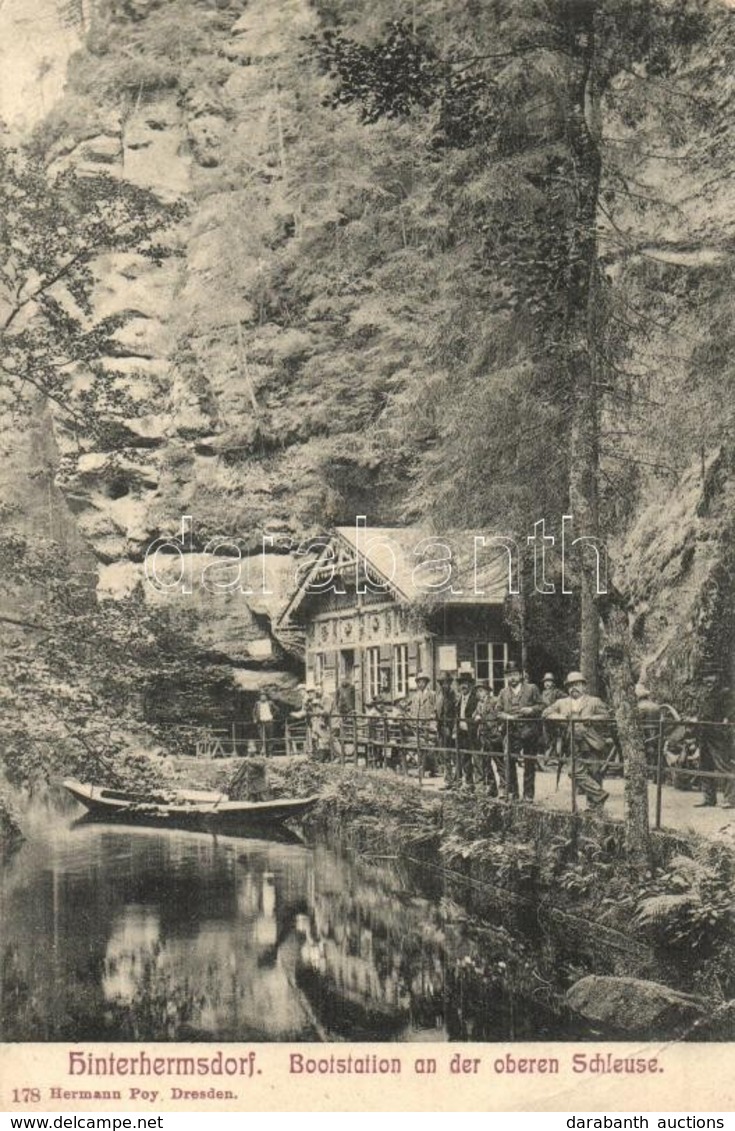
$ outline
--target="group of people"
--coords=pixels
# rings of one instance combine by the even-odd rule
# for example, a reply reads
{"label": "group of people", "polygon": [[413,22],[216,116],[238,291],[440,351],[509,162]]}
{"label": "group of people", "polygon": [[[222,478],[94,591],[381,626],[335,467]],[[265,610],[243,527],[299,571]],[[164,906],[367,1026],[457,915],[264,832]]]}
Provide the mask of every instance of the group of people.
{"label": "group of people", "polygon": [[[356,711],[356,691],[348,675],[328,700],[315,685],[301,685],[302,705],[290,718],[305,720],[305,748],[314,758],[341,758],[362,736],[369,764],[405,770],[411,759],[429,776],[437,776],[443,762],[446,789],[485,790],[490,796],[534,801],[538,767],[554,763],[559,773],[564,765],[591,809],[602,810],[608,798],[603,779],[609,766],[619,755],[610,710],[603,700],[588,692],[585,676],[577,670],[568,673],[562,690],[552,672],[545,673],[540,688],[512,661],[504,669],[505,685],[496,695],[487,680],[476,679],[471,663],[462,663],[457,672],[442,671],[435,689],[427,672],[420,671],[414,676],[415,689],[410,695],[369,699],[362,714]],[[651,777],[655,777],[662,737],[667,766],[684,766],[704,772],[698,806],[717,805],[718,775],[733,771],[731,730],[682,719],[670,708],[668,715],[642,683],[636,687],[637,712]],[[725,779],[723,807],[735,807],[735,780]]]}
{"label": "group of people", "polygon": [[[538,759],[555,751],[561,760],[570,717],[580,720],[575,727],[575,776],[577,788],[586,795],[589,806],[601,808],[607,800],[598,767],[609,749],[609,738],[599,723],[609,720],[609,711],[601,700],[587,694],[584,675],[573,671],[566,679],[566,694],[557,685],[553,673],[545,674],[542,691],[527,679],[517,664],[510,662],[505,667],[506,686],[495,696],[487,680],[476,680],[472,665],[463,663],[457,672],[443,671],[435,690],[427,673],[420,670],[414,678],[416,689],[411,695],[369,700],[365,705],[367,759],[374,765],[405,769],[409,757],[419,760],[426,775],[435,777],[443,760],[446,790],[484,788],[492,797],[534,799]],[[308,751],[315,758],[342,757],[346,744],[357,741],[355,686],[347,676],[340,684],[330,703],[314,685],[301,685],[302,705],[290,718],[305,720]]]}
{"label": "group of people", "polygon": [[[727,718],[719,718],[724,712],[710,705],[709,720],[698,717],[683,719],[673,707],[658,704],[646,686],[639,684],[636,689],[637,709],[650,776],[654,777],[658,766],[660,745],[671,782],[676,788],[685,789],[700,786],[700,798],[694,805],[698,808],[715,807],[718,803],[718,789],[722,791],[721,807],[727,809],[735,808],[735,733]],[[711,693],[713,688],[707,688],[707,684],[714,683],[713,677],[704,676],[705,691]]]}
{"label": "group of people", "polygon": [[[566,756],[563,747],[571,717],[580,721],[575,727],[576,758],[575,775],[577,787],[587,798],[589,807],[602,808],[608,796],[602,787],[599,771],[610,742],[600,723],[609,720],[609,712],[602,700],[587,694],[585,677],[578,671],[568,674],[565,693],[558,687],[553,673],[545,673],[542,690],[530,680],[516,663],[510,661],[504,669],[505,685],[495,696],[487,681],[476,681],[470,664],[461,664],[455,681],[451,672],[443,672],[434,700],[438,745],[445,750],[446,788],[484,788],[492,796],[534,801],[538,760],[556,753],[561,761]],[[431,704],[426,673],[417,674],[416,708],[426,717]]]}

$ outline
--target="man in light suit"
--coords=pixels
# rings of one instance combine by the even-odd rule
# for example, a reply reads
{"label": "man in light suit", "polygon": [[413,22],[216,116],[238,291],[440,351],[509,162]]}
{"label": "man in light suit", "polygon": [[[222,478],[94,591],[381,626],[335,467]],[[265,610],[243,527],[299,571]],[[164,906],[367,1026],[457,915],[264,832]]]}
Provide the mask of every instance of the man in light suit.
{"label": "man in light suit", "polygon": [[604,760],[608,748],[606,728],[600,724],[610,720],[610,713],[605,703],[600,699],[587,693],[585,677],[582,673],[575,671],[568,674],[566,682],[567,697],[559,700],[544,711],[544,718],[557,724],[575,721],[574,732],[575,754],[575,775],[577,790],[586,795],[588,808],[598,810],[602,809],[609,795],[601,786],[599,763]]}
{"label": "man in light suit", "polygon": [[411,699],[409,710],[409,717],[413,723],[411,739],[415,740],[423,762],[423,768],[432,778],[436,773],[436,762],[435,751],[437,731],[437,699],[435,694],[429,687],[430,679],[427,673],[420,671],[415,675],[416,690]]}

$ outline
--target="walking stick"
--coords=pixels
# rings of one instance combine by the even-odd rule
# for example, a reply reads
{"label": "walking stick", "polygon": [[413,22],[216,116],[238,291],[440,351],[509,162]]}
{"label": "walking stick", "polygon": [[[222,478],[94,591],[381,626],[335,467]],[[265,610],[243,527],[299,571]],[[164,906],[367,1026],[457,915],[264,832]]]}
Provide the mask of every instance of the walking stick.
{"label": "walking stick", "polygon": [[571,806],[573,815],[577,813],[577,798],[576,775],[576,762],[575,739],[574,724],[576,719],[570,718],[570,738],[571,770],[572,800]]}
{"label": "walking stick", "polygon": [[563,752],[563,735],[558,733],[556,738],[557,756],[556,792],[558,792],[563,765],[565,760]]}

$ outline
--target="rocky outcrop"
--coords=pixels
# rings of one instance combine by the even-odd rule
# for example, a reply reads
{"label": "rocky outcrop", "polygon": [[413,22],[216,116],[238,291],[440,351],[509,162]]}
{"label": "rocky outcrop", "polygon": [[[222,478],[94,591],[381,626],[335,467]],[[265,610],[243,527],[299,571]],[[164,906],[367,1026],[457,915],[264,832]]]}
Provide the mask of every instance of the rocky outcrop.
{"label": "rocky outcrop", "polygon": [[616,581],[630,595],[631,625],[641,679],[651,686],[659,700],[673,703],[683,712],[715,711],[714,717],[733,716],[726,703],[714,703],[704,681],[709,676],[716,688],[732,688],[735,671],[735,640],[733,612],[735,470],[731,452],[721,448],[688,469],[674,488],[652,487],[649,504],[639,512],[619,552]]}
{"label": "rocky outcrop", "polygon": [[606,1032],[615,1031],[629,1038],[650,1039],[685,1035],[690,1028],[706,1015],[706,1004],[703,999],[680,993],[662,984],[635,978],[591,975],[581,979],[572,986],[566,996],[567,1003],[572,1010],[589,1021],[601,1025]]}
{"label": "rocky outcrop", "polygon": [[[147,560],[135,562],[127,560],[112,562],[100,569],[99,593],[109,597],[124,597],[140,584],[152,604],[172,606],[197,614],[198,642],[203,651],[240,667],[264,667],[265,686],[271,686],[276,678],[272,669],[278,667],[280,652],[270,630],[271,623],[294,579],[294,567],[290,556],[276,553],[251,554],[239,557],[193,552],[170,552],[172,544],[147,556]],[[292,686],[294,679],[289,674],[283,686]],[[255,684],[247,690],[261,690]]]}

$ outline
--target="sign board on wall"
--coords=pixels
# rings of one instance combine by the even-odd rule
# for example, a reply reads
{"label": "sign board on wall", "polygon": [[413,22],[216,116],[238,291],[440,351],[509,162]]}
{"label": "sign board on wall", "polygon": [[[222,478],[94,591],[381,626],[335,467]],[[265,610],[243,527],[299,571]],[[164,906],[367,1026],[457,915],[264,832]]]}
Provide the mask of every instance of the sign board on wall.
{"label": "sign board on wall", "polygon": [[334,669],[324,669],[322,677],[322,690],[324,694],[331,695],[336,692],[337,685],[336,672]]}
{"label": "sign board on wall", "polygon": [[449,644],[445,645],[439,645],[438,650],[438,660],[437,667],[439,673],[446,671],[455,672],[458,666],[457,655],[457,648],[455,644]]}

